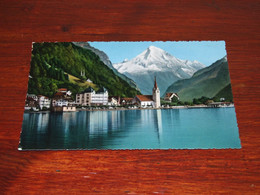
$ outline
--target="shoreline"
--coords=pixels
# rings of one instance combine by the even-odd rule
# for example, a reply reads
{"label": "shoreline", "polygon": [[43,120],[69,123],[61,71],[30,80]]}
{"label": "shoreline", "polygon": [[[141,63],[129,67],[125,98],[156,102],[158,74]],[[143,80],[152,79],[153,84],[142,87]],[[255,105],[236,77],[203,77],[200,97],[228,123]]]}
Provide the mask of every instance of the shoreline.
{"label": "shoreline", "polygon": [[[172,109],[189,109],[206,108],[229,108],[234,107],[234,105],[228,106],[215,107],[211,107],[206,105],[202,105],[188,106],[184,105],[186,106],[175,106],[169,107],[151,108],[126,108],[120,107],[111,109],[107,108],[103,109],[99,109],[93,108],[94,109],[85,108],[87,109],[81,108],[77,108],[76,111],[64,111],[66,112],[70,112],[87,111],[115,111],[132,110],[155,110]],[[27,110],[23,112],[26,113],[48,113],[52,111],[27,111]],[[57,113],[59,113],[58,111]]]}

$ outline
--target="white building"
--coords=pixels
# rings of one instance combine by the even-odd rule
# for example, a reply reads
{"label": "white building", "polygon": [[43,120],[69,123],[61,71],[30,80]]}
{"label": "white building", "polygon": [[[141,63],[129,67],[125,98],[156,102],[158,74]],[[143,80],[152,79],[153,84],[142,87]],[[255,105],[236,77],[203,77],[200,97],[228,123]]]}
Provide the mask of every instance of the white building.
{"label": "white building", "polygon": [[65,88],[60,88],[62,89],[58,89],[58,91],[54,96],[52,100],[52,110],[55,112],[61,112],[72,111],[76,111],[75,101],[74,103],[71,97],[71,95],[72,93]]}
{"label": "white building", "polygon": [[52,104],[52,106],[58,106],[63,107],[64,106],[68,106],[68,102],[69,104],[68,100],[64,99],[53,99]]}
{"label": "white building", "polygon": [[161,106],[160,101],[160,91],[157,85],[156,78],[155,79],[152,95],[136,95],[134,99],[133,100],[133,104],[137,104],[141,107],[150,107],[159,108]]}
{"label": "white building", "polygon": [[118,106],[119,104],[118,100],[114,97],[109,97],[108,104],[109,105],[114,106]]}
{"label": "white building", "polygon": [[43,109],[45,107],[46,108],[50,108],[51,101],[48,97],[40,95],[38,97],[38,102],[40,109]]}
{"label": "white building", "polygon": [[107,105],[108,103],[108,91],[103,87],[99,90],[97,92],[92,88],[90,87],[86,89],[86,90],[79,94],[76,94],[76,104],[83,105],[83,106],[100,105]]}
{"label": "white building", "polygon": [[152,98],[152,95],[136,95],[134,99],[133,100],[133,104],[138,104],[138,106],[143,107],[154,107],[154,102]]}

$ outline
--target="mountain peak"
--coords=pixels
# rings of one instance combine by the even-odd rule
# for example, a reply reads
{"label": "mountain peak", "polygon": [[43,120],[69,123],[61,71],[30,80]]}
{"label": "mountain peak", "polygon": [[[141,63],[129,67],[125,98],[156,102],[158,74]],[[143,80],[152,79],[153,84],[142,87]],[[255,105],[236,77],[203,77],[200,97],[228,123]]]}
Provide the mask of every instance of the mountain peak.
{"label": "mountain peak", "polygon": [[166,57],[171,55],[167,53],[167,52],[160,48],[156,47],[152,45],[150,46],[139,55],[135,58],[139,58],[142,62],[143,60],[147,62],[146,65],[142,65],[145,67],[148,67],[149,66],[149,62],[160,61],[163,59],[168,58]]}
{"label": "mountain peak", "polygon": [[163,71],[177,73],[178,71],[177,77],[182,78],[186,78],[192,76],[194,72],[201,68],[205,67],[206,66],[202,64],[197,61],[193,62],[188,60],[182,60],[178,59],[165,51],[163,49],[150,45],[148,48],[134,58],[130,60],[126,61],[125,60],[121,63],[113,64],[114,67],[121,73],[137,73],[151,71]]}
{"label": "mountain peak", "polygon": [[155,46],[152,45],[150,46],[146,49],[153,50],[163,50]]}
{"label": "mountain peak", "polygon": [[161,91],[165,91],[170,84],[174,81],[181,79],[189,78],[198,70],[206,66],[198,62],[195,63],[191,61],[187,60],[182,60],[178,59],[162,49],[151,45],[140,54],[134,58],[120,63],[113,64],[114,68],[115,68],[121,73],[126,75],[135,81],[143,94],[149,94],[153,86],[150,86],[151,83],[153,83],[153,77],[158,74],[157,84]]}
{"label": "mountain peak", "polygon": [[167,53],[165,51],[160,48],[156,47],[152,45],[148,47],[146,51],[152,53],[150,52],[155,53]]}

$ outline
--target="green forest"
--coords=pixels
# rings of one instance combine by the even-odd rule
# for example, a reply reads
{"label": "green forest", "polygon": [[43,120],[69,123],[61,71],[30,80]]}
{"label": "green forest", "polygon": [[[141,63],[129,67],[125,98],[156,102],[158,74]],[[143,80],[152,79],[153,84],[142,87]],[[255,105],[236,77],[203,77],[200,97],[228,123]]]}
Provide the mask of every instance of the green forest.
{"label": "green forest", "polygon": [[[34,43],[33,46],[31,61],[30,77],[28,87],[28,93],[39,95],[43,95],[51,97],[55,94],[58,88],[66,88],[71,91],[74,95],[83,91],[87,86],[83,86],[79,83],[70,81],[69,77],[78,78],[82,84],[89,78],[94,83],[97,88],[104,87],[108,90],[110,96],[133,97],[137,94],[141,93],[129,85],[126,81],[114,74],[112,70],[104,64],[96,54],[91,51],[75,45],[69,42],[46,43]],[[84,71],[84,75],[80,74]]]}

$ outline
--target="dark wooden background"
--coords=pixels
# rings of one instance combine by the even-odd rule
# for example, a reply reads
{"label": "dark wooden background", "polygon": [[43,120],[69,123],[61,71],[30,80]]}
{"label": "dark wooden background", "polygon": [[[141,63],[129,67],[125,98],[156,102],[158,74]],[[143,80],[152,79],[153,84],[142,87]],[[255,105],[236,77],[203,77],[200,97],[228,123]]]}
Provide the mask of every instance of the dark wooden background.
{"label": "dark wooden background", "polygon": [[[36,1],[32,0],[17,1],[13,0],[0,0],[0,153],[0,187],[1,193],[12,194],[51,194],[55,193],[74,194],[82,193],[121,194],[179,194],[183,193],[210,194],[222,193],[233,194],[260,194],[260,97],[260,31],[260,1],[222,0],[158,0],[126,0],[122,1],[112,0],[107,1],[85,0]],[[32,42],[49,41],[112,41],[118,41],[215,40],[225,40],[228,54],[228,59],[242,147],[238,150],[179,150],[89,151],[30,151],[23,152],[17,150],[23,116],[23,108],[26,95]]]}

